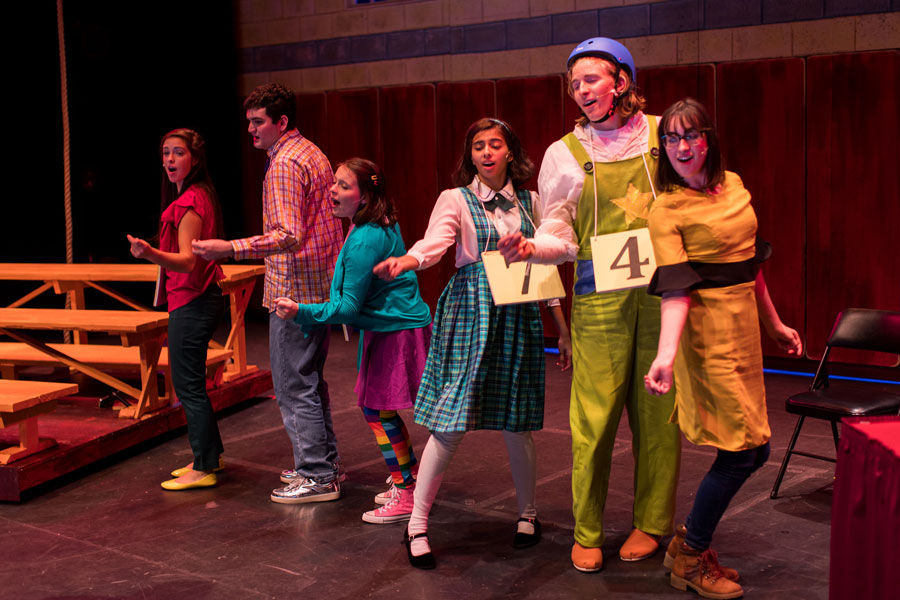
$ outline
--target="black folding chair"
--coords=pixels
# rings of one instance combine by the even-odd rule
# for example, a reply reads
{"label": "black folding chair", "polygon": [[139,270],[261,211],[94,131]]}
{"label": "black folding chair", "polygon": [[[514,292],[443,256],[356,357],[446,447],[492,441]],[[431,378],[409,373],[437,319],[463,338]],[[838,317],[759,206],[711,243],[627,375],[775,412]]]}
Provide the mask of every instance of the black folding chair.
{"label": "black folding chair", "polygon": [[795,454],[836,463],[837,459],[794,449],[802,426],[807,416],[830,421],[836,451],[839,440],[837,423],[844,417],[900,414],[900,391],[887,391],[876,386],[844,381],[829,382],[827,363],[831,348],[840,347],[900,354],[900,312],[850,308],[841,312],[836,320],[809,391],[791,396],[786,401],[786,409],[788,413],[800,415],[770,495],[772,499],[776,498],[791,456]]}

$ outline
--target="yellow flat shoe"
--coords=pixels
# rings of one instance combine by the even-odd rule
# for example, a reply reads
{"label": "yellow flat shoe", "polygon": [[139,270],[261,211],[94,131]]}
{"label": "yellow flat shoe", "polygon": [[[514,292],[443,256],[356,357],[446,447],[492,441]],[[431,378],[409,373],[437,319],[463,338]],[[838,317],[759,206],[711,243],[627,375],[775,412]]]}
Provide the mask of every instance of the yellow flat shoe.
{"label": "yellow flat shoe", "polygon": [[[176,469],[171,472],[171,476],[175,478],[181,477],[183,475],[192,470],[192,465]],[[219,457],[218,467],[214,468],[212,472],[220,472],[224,470],[225,464],[223,458]]]}
{"label": "yellow flat shoe", "polygon": [[161,483],[162,488],[169,491],[179,491],[196,488],[211,487],[217,485],[217,477],[215,473],[211,473],[196,481],[189,483],[180,483],[175,480],[177,479],[168,480]]}

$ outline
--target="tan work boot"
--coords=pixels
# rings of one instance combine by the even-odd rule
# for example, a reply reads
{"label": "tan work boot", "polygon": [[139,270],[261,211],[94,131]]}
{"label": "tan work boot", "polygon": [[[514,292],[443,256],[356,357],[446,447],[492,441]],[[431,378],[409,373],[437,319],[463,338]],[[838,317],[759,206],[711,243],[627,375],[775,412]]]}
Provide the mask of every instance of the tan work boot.
{"label": "tan work boot", "polygon": [[685,543],[682,543],[670,574],[670,582],[673,587],[685,591],[690,587],[702,597],[718,600],[737,598],[743,596],[743,590],[740,585],[724,577],[717,560],[717,556],[714,550],[708,549],[702,552],[692,548]]}
{"label": "tan work boot", "polygon": [[[684,524],[680,524],[676,526],[675,535],[670,542],[667,548],[666,554],[664,558],[664,566],[671,570],[673,566],[678,553],[680,545],[685,542],[687,531]],[[725,578],[735,582],[739,581],[740,577],[737,570],[722,565],[718,565]]]}
{"label": "tan work boot", "polygon": [[585,547],[575,541],[572,549],[571,556],[573,565],[577,570],[588,573],[601,571],[603,563],[603,557],[601,548],[595,548]]}

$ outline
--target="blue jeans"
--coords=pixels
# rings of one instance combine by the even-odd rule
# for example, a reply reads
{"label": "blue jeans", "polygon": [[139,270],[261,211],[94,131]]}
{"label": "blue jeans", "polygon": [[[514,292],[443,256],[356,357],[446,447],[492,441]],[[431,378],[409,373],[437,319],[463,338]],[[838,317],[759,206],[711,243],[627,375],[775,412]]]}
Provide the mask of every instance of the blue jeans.
{"label": "blue jeans", "polygon": [[200,471],[211,471],[218,466],[219,455],[223,452],[223,446],[211,403],[206,390],[206,362],[208,345],[224,311],[223,297],[218,285],[212,284],[204,294],[185,305],[170,312],[168,326],[168,349],[173,388],[184,409],[189,439],[194,458],[193,469]]}
{"label": "blue jeans", "polygon": [[270,315],[269,342],[273,383],[276,397],[293,451],[294,467],[301,476],[312,479],[319,483],[329,483],[337,477],[337,463],[339,459],[336,438],[333,430],[328,389],[323,376],[323,371],[329,345],[330,331],[328,327],[321,327],[306,337],[298,324],[279,318],[273,311]]}
{"label": "blue jeans", "polygon": [[714,530],[733,497],[750,475],[767,461],[770,451],[770,446],[768,442],[762,446],[752,449],[734,452],[719,449],[715,461],[699,486],[693,507],[686,521],[687,534],[686,541],[689,546],[702,552],[709,548]]}

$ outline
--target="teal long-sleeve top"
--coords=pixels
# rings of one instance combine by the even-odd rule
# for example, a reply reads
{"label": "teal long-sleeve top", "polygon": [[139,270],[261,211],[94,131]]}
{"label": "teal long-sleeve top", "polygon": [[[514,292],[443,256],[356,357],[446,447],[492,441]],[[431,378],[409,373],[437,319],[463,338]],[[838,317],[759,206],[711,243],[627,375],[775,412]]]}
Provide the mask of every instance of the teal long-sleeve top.
{"label": "teal long-sleeve top", "polygon": [[376,264],[392,256],[399,257],[407,253],[397,224],[387,227],[368,223],[352,229],[347,238],[337,259],[328,303],[300,304],[295,320],[307,332],[315,326],[330,324],[347,324],[361,330],[386,332],[423,327],[432,322],[429,308],[421,298],[415,272],[405,272],[392,281],[385,281],[373,275],[372,270]]}

